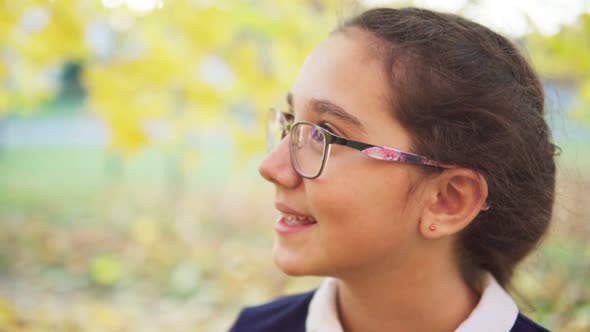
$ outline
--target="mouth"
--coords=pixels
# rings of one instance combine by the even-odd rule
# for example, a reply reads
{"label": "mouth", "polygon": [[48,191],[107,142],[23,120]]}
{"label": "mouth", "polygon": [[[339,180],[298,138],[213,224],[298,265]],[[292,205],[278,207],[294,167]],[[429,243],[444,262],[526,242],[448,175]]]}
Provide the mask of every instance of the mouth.
{"label": "mouth", "polygon": [[314,218],[310,216],[298,215],[286,214],[282,214],[277,220],[275,224],[275,229],[279,235],[284,236],[293,235],[299,233],[303,233],[308,230],[315,228],[317,226],[317,222]]}
{"label": "mouth", "polygon": [[275,224],[275,229],[279,234],[284,235],[296,233],[309,229],[313,228],[317,223],[316,219],[310,215],[306,215],[292,208],[281,202],[277,202],[275,205],[276,209],[281,213]]}
{"label": "mouth", "polygon": [[279,218],[279,222],[282,222],[288,226],[302,226],[309,225],[317,223],[317,222],[313,217],[309,216],[299,215],[284,214]]}

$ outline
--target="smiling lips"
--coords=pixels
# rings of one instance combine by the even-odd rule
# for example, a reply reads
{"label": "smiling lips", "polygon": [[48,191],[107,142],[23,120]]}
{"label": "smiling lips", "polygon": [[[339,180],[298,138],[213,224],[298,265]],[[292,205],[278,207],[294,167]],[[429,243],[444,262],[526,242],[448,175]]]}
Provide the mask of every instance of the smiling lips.
{"label": "smiling lips", "polygon": [[284,223],[288,225],[289,226],[306,225],[316,223],[316,220],[312,217],[308,216],[296,215],[283,215],[285,216],[280,217],[284,219]]}
{"label": "smiling lips", "polygon": [[279,217],[275,225],[275,229],[279,235],[284,236],[302,232],[315,227],[318,223],[312,217],[296,215],[284,215]]}
{"label": "smiling lips", "polygon": [[284,235],[295,233],[308,229],[317,224],[316,219],[311,216],[303,214],[293,209],[280,201],[275,204],[276,209],[282,214],[278,219],[275,225],[275,229],[279,234]]}
{"label": "smiling lips", "polygon": [[280,216],[275,224],[275,229],[279,235],[284,236],[291,235],[302,232],[309,229],[314,228],[317,224],[316,220],[310,216],[284,214]]}

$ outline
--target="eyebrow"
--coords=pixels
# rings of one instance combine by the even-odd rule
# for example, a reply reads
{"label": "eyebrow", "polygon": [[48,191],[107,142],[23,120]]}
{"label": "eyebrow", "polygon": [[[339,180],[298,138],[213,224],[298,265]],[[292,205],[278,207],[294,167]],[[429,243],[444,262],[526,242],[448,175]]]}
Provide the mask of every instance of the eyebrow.
{"label": "eyebrow", "polygon": [[[361,130],[366,133],[366,129],[365,128],[358,118],[347,112],[341,107],[334,103],[327,100],[319,99],[311,99],[309,102],[312,110],[318,113],[323,114],[330,115],[335,117]],[[289,92],[286,98],[288,104],[290,108],[293,108],[293,95]]]}

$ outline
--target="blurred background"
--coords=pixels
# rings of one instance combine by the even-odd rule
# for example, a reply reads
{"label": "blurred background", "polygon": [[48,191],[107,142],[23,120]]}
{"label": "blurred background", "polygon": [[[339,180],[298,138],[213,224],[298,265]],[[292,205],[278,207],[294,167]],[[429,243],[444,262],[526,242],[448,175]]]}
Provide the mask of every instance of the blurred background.
{"label": "blurred background", "polygon": [[522,47],[541,74],[548,94],[548,121],[561,148],[555,221],[541,248],[522,265],[514,280],[513,293],[526,314],[555,331],[590,331],[590,0],[490,1],[411,1],[283,0],[263,1],[151,0],[0,0],[0,331],[226,331],[242,306],[263,302],[280,295],[309,289],[318,285],[318,278],[286,278],[272,265],[270,252],[274,235],[273,188],[258,176],[256,169],[265,152],[263,119],[270,104],[280,106],[306,54],[345,18],[367,7],[415,5],[462,14],[509,36]]}

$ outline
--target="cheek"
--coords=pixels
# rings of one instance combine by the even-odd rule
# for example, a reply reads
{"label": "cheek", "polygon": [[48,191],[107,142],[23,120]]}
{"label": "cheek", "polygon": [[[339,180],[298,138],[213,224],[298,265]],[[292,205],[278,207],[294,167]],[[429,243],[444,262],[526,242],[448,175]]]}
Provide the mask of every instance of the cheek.
{"label": "cheek", "polygon": [[[377,171],[373,172],[345,172],[348,174],[337,174],[333,172],[306,187],[306,194],[315,216],[320,222],[320,236],[325,250],[337,257],[346,257],[349,264],[359,263],[391,254],[405,246],[415,230],[412,215],[406,206],[408,189],[410,184],[407,177],[401,172],[393,172],[390,168],[387,173]],[[376,174],[388,174],[385,176],[376,176]]]}
{"label": "cheek", "polygon": [[321,213],[325,211],[332,213],[349,215],[366,219],[370,216],[376,220],[388,219],[394,221],[404,215],[415,207],[412,191],[416,177],[403,165],[378,162],[370,165],[356,162],[333,169],[329,169],[319,178],[308,182],[306,193],[309,203]]}

